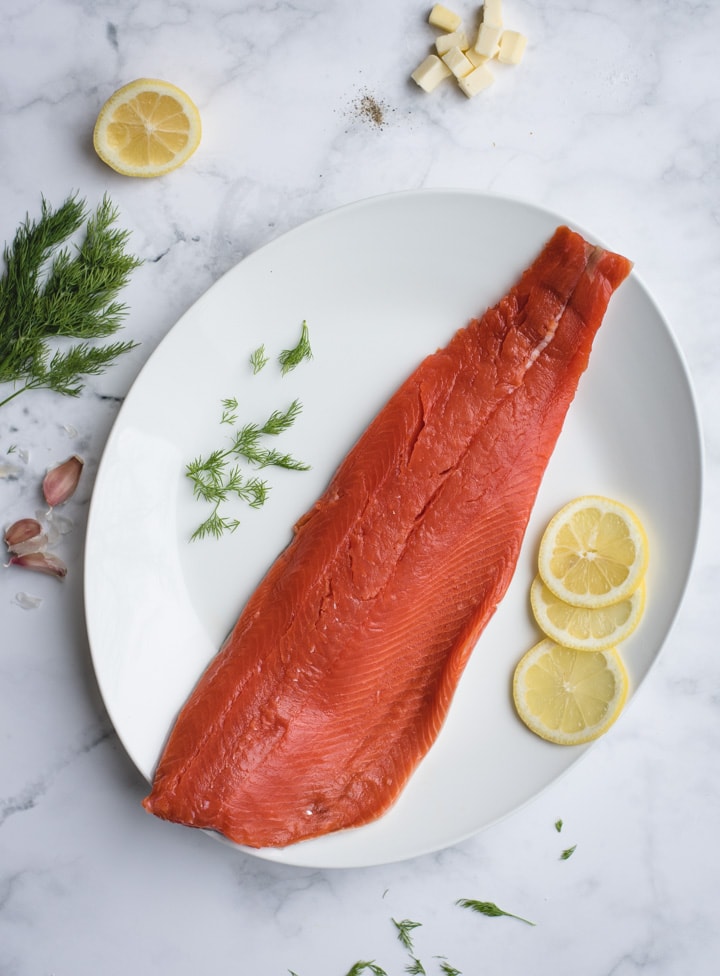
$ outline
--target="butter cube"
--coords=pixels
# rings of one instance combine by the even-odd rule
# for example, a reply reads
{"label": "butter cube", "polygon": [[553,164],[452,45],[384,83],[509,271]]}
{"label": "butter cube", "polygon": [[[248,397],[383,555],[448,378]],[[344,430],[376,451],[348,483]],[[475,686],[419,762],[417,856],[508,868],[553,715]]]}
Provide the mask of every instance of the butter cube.
{"label": "butter cube", "polygon": [[413,81],[426,92],[432,92],[444,78],[450,77],[452,73],[450,69],[440,58],[433,54],[431,54],[412,72],[411,77]]}
{"label": "butter cube", "polygon": [[453,32],[441,34],[436,40],[436,50],[439,55],[443,55],[453,47],[457,47],[464,51],[466,51],[470,45],[465,31],[461,28]]}
{"label": "butter cube", "polygon": [[484,0],[482,11],[482,22],[490,27],[503,27],[502,10],[502,0]]}
{"label": "butter cube", "polygon": [[518,64],[522,59],[527,43],[527,38],[522,34],[516,31],[511,30],[507,30],[502,33],[499,44],[498,60],[504,63],[511,64]]}
{"label": "butter cube", "polygon": [[442,59],[455,77],[459,79],[469,74],[473,71],[473,65],[462,51],[458,47],[454,47],[444,54]]}
{"label": "butter cube", "polygon": [[428,18],[428,23],[449,33],[453,32],[459,28],[461,24],[461,17],[456,13],[441,4],[435,4],[432,9]]}
{"label": "butter cube", "polygon": [[464,53],[468,59],[472,63],[474,67],[479,67],[485,64],[490,59],[485,55],[478,54],[474,47],[469,47]]}
{"label": "butter cube", "polygon": [[474,96],[494,83],[494,76],[487,64],[476,68],[470,74],[458,79],[458,86],[469,99]]}
{"label": "butter cube", "polygon": [[476,52],[489,58],[493,58],[498,52],[500,39],[503,32],[501,27],[489,26],[483,22],[480,27],[475,45]]}

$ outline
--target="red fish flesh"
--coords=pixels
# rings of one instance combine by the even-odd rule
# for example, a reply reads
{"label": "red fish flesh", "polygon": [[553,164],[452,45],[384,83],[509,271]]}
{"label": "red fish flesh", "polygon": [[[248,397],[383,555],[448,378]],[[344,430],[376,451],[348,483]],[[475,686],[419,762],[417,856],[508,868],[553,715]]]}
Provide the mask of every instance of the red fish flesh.
{"label": "red fish flesh", "polygon": [[537,491],[611,296],[630,271],[631,263],[561,226],[504,299],[456,333],[447,346],[426,358],[386,404],[341,464],[324,494],[296,526],[294,536],[252,595],[230,635],[182,709],[160,759],[145,809],[162,818],[220,832],[234,842],[256,848],[281,846],[375,820],[389,809],[438,735],[471,652],[511,580]]}

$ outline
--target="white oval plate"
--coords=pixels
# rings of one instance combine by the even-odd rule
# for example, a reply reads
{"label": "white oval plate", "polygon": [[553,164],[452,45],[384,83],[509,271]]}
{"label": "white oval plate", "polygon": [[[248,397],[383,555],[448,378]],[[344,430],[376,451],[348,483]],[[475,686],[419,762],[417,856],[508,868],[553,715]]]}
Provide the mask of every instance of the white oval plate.
{"label": "white oval plate", "polygon": [[[370,199],[312,220],[254,253],[225,275],[185,314],[152,355],[127,397],[104,451],[91,505],[86,550],[85,593],[88,631],[97,678],[109,715],[130,757],[149,781],[175,715],[266,569],[290,538],[291,526],[322,492],[336,466],[378,409],[420,360],[506,292],[564,218],[525,203],[464,191],[419,191]],[[518,808],[575,763],[587,747],[554,747],[531,734],[514,714],[509,688],[516,661],[539,637],[529,616],[528,595],[541,528],[561,505],[578,494],[601,493],[621,499],[639,513],[649,533],[651,551],[646,616],[624,650],[635,690],[659,653],[682,599],[697,542],[702,480],[701,438],[692,390],[681,354],[658,308],[633,272],[613,299],[541,488],[512,585],[473,654],[445,727],[393,810],[374,824],[284,848],[249,852],[288,864],[321,867],[365,866],[403,859],[452,845]],[[229,429],[220,425],[221,399],[237,397],[240,420],[263,422],[270,412],[300,398],[304,412],[276,446],[312,464],[311,472],[270,472],[271,496],[262,510],[232,509],[242,520],[236,532],[223,538],[188,542],[208,508],[194,498],[183,468],[192,458],[228,444]],[[307,320],[314,358],[282,377],[274,357],[297,341],[302,320]],[[255,376],[248,365],[249,355],[262,342],[272,360]]]}

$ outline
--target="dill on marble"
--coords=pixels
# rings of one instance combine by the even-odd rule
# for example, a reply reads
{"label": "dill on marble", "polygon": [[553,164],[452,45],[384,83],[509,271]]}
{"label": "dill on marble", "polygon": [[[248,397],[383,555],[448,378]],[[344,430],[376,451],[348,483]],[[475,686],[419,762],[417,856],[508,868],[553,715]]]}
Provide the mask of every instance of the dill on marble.
{"label": "dill on marble", "polygon": [[[118,357],[138,345],[130,340],[99,344],[95,341],[113,335],[121,326],[128,308],[116,298],[141,260],[125,251],[129,233],[114,226],[119,213],[106,195],[92,215],[84,202],[73,193],[56,210],[42,197],[40,218],[34,220],[27,216],[3,251],[4,269],[0,282],[0,384],[14,384],[15,389],[0,401],[0,407],[29,389],[48,389],[63,395],[77,396],[83,388],[83,377],[103,373]],[[83,240],[71,250],[67,241],[85,226]],[[64,346],[63,339],[81,340]]]}

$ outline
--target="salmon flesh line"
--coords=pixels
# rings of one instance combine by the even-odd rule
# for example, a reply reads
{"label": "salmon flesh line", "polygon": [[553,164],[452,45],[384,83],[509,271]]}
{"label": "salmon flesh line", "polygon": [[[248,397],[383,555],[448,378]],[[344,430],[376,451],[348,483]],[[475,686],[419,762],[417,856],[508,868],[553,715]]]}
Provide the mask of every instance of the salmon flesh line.
{"label": "salmon flesh line", "polygon": [[514,287],[495,307],[457,332],[447,346],[426,358],[380,411],[341,464],[324,494],[295,527],[293,541],[279,556],[248,601],[233,630],[181,710],[160,759],[145,808],[161,818],[222,833],[232,841],[255,848],[281,846],[376,820],[391,807],[438,735],[471,652],[510,583],[535,497],[611,296],[632,268],[626,258],[592,245],[566,227],[559,227]]}

